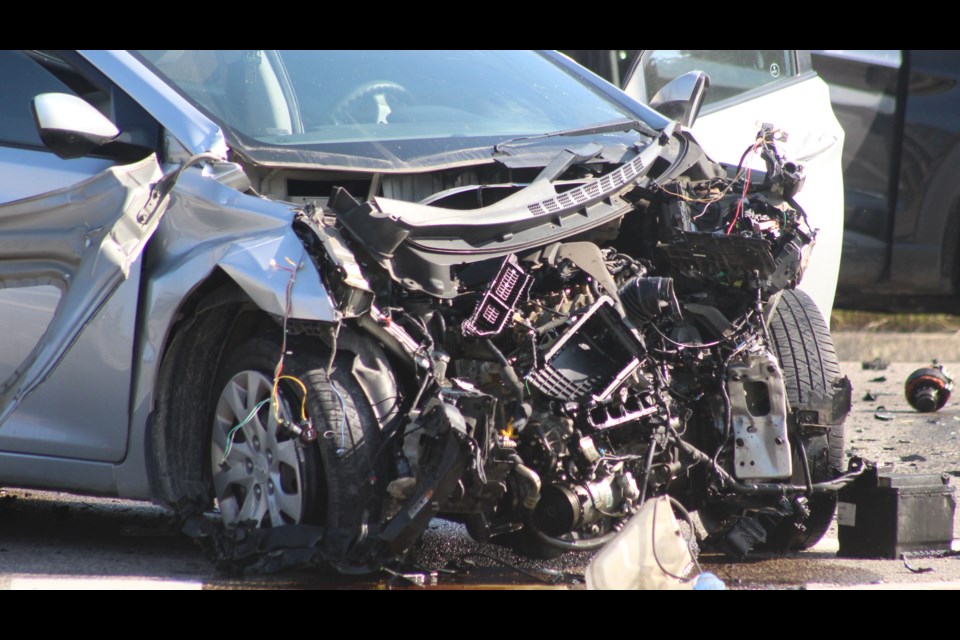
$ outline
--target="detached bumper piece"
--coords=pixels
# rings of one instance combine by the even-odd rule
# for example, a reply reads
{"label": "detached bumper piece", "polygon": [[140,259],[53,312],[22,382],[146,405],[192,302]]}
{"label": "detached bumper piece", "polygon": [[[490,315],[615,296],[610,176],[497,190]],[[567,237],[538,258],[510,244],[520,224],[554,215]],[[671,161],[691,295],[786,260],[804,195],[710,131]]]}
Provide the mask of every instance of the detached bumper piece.
{"label": "detached bumper piece", "polygon": [[956,507],[955,487],[949,485],[949,477],[932,474],[896,474],[873,468],[840,492],[838,509],[839,539],[839,556],[855,558],[877,558],[896,559],[903,553],[949,551],[953,537],[953,524]]}

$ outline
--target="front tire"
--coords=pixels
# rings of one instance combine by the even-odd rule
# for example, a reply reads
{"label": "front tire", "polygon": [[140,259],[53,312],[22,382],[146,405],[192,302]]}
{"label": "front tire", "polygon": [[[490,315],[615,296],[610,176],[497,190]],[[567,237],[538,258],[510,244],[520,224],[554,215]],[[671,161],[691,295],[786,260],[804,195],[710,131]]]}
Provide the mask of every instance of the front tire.
{"label": "front tire", "polygon": [[[278,405],[271,402],[275,369],[282,351],[278,337],[259,337],[241,345],[227,357],[214,386],[210,441],[210,481],[212,493],[227,527],[249,522],[259,527],[274,527],[289,524],[322,524],[328,527],[358,527],[367,519],[375,518],[380,509],[375,457],[380,443],[378,422],[361,388],[353,376],[348,352],[338,356],[328,377],[328,350],[321,342],[298,339],[288,340],[282,375],[277,382]],[[285,425],[301,425],[303,412],[317,431],[316,441],[306,442]]]}

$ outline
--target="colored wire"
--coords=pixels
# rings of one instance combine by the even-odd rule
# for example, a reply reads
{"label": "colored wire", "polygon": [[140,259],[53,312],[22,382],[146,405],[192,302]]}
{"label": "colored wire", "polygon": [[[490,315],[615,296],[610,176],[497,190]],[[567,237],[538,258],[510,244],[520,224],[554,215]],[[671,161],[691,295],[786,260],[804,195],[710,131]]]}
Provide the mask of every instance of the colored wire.
{"label": "colored wire", "polygon": [[744,186],[741,197],[738,202],[734,218],[727,229],[726,235],[730,235],[730,234],[739,218],[743,205],[743,203],[750,185],[751,170],[747,168]]}
{"label": "colored wire", "polygon": [[232,445],[236,432],[245,425],[250,422],[260,409],[272,399],[268,398],[258,403],[244,419],[238,424],[230,429],[227,434],[227,443],[222,457],[220,463],[221,465],[225,463],[229,454],[232,449]]}
{"label": "colored wire", "polygon": [[745,173],[743,166],[746,159],[749,154],[756,151],[763,143],[763,139],[758,136],[757,140],[744,151],[738,163],[736,172],[733,179],[728,183],[727,187],[710,202],[707,203],[701,213],[691,219],[695,220],[703,216],[706,212],[709,205],[723,198],[731,190],[734,185]]}
{"label": "colored wire", "polygon": [[286,262],[292,267],[287,267],[274,263],[276,268],[289,272],[290,276],[287,283],[285,293],[285,306],[282,327],[282,334],[281,353],[274,374],[273,388],[271,397],[274,401],[273,407],[275,418],[279,424],[281,420],[279,409],[280,407],[278,393],[278,385],[284,369],[284,362],[287,344],[287,325],[292,309],[292,288],[296,279],[296,275],[299,265],[290,260],[289,257],[285,257]]}
{"label": "colored wire", "polygon": [[305,384],[300,379],[290,375],[281,375],[275,381],[274,386],[273,397],[278,397],[278,390],[277,386],[280,380],[290,380],[296,383],[300,388],[303,394],[301,398],[301,420],[305,422],[307,420],[306,405],[306,400],[307,390]]}

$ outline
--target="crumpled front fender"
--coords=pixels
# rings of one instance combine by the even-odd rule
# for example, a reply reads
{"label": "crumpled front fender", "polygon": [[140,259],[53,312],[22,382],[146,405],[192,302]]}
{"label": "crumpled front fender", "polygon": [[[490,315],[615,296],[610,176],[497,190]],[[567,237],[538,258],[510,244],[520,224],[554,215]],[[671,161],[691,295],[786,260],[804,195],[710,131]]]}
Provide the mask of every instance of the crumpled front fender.
{"label": "crumpled front fender", "polygon": [[[280,235],[233,243],[217,264],[251,299],[259,308],[268,313],[303,320],[332,322],[338,319],[329,296],[313,263],[292,228],[288,228]],[[286,303],[289,285],[289,311]]]}
{"label": "crumpled front fender", "polygon": [[[225,273],[264,311],[271,314],[304,320],[332,322],[338,319],[333,302],[303,244],[292,227],[294,212],[290,205],[245,195],[195,171],[184,175],[172,195],[168,211],[154,241],[149,267],[148,304],[151,308],[150,321],[160,320],[180,305],[187,294],[219,268]],[[166,335],[166,327],[158,327],[158,335]]]}

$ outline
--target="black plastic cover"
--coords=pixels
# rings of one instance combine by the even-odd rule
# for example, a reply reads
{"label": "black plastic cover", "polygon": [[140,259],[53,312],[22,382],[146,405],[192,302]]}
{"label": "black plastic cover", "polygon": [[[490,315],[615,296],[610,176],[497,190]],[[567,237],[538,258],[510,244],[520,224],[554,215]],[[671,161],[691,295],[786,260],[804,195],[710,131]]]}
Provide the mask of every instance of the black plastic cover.
{"label": "black plastic cover", "polygon": [[953,524],[956,507],[955,487],[948,485],[948,478],[937,475],[879,473],[875,470],[864,474],[854,483],[840,492],[838,510],[839,557],[896,559],[903,553],[950,550],[953,537]]}
{"label": "black plastic cover", "polygon": [[546,355],[544,365],[527,376],[529,383],[549,397],[571,402],[576,402],[590,398],[602,400],[610,396],[625,378],[638,368],[645,349],[640,337],[625,325],[615,310],[611,299],[605,296],[599,299],[557,342]]}
{"label": "black plastic cover", "polygon": [[518,264],[516,256],[511,254],[504,261],[500,271],[487,290],[470,318],[463,323],[463,332],[465,336],[478,337],[496,335],[503,330],[518,302],[526,298],[532,279]]}

